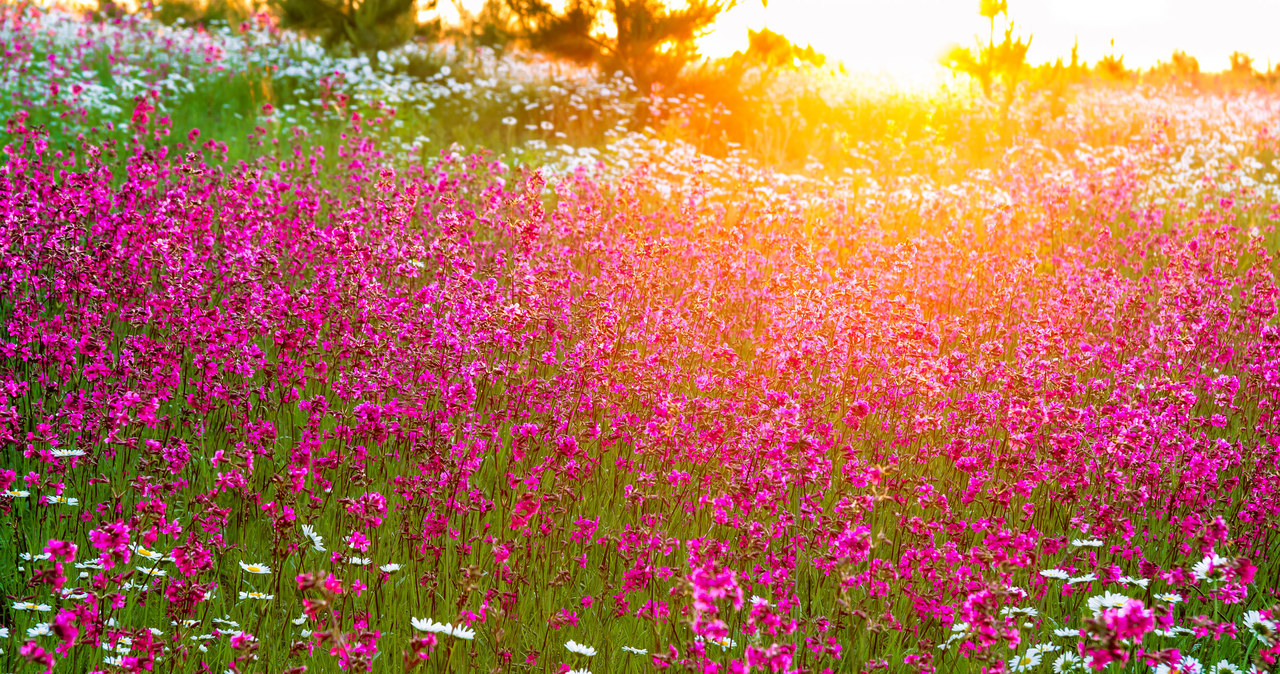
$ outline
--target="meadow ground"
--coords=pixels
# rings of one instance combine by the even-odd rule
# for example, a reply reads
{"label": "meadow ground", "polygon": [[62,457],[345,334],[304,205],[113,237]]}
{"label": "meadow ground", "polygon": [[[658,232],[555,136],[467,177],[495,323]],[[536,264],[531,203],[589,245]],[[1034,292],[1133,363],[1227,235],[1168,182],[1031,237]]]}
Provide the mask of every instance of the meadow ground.
{"label": "meadow ground", "polygon": [[7,122],[0,176],[0,589],[0,669],[17,672],[644,671],[751,672],[1273,672],[1280,649],[1280,349],[1275,258],[1280,240],[1280,94],[1080,85],[1027,93],[1005,114],[955,88],[925,95],[878,91],[814,70],[758,75],[735,107],[692,93],[640,95],[632,85],[521,54],[412,45],[371,60],[337,57],[266,24],[203,31],[128,17],[105,22],[0,5],[0,110]]}

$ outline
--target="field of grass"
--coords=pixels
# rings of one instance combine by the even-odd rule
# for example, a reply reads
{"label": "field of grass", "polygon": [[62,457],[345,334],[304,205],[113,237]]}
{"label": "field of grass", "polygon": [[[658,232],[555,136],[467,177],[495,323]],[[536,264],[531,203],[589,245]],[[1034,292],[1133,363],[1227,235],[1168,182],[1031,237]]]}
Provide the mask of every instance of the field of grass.
{"label": "field of grass", "polygon": [[685,91],[664,96],[529,55],[411,44],[378,60],[338,58],[269,25],[203,32],[132,17],[106,22],[0,5],[0,114],[6,118],[0,188],[0,671],[27,672],[647,672],[1274,672],[1280,649],[1280,407],[1277,249],[1280,245],[1280,94],[1083,85],[1019,97],[1008,117],[960,88],[927,94],[879,90],[810,68],[745,82],[740,106]]}

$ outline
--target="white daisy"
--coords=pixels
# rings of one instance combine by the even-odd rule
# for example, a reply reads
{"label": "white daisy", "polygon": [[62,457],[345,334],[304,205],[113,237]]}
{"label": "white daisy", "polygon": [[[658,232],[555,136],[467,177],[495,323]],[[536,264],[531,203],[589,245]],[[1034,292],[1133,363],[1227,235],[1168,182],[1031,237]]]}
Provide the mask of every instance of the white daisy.
{"label": "white daisy", "polygon": [[1184,656],[1176,666],[1162,665],[1158,666],[1155,670],[1155,674],[1204,674],[1204,667],[1198,660],[1190,656]]}
{"label": "white daisy", "polygon": [[1061,638],[1071,638],[1079,636],[1079,630],[1072,628],[1058,628],[1053,631],[1054,635]]}
{"label": "white daisy", "polygon": [[55,449],[51,451],[52,456],[56,458],[66,458],[83,456],[87,453],[83,450],[71,449]]}
{"label": "white daisy", "polygon": [[1183,635],[1187,635],[1194,634],[1194,630],[1179,626],[1174,626],[1166,630],[1162,629],[1153,630],[1153,633],[1160,637],[1172,638]]}
{"label": "white daisy", "polygon": [[393,563],[389,563],[379,567],[380,570],[386,573],[391,573],[399,570],[403,567],[401,565]]}
{"label": "white daisy", "polygon": [[416,630],[434,633],[450,635],[455,637],[469,640],[474,638],[475,634],[475,630],[466,628],[461,625],[456,627],[449,623],[437,623],[429,619],[411,618],[411,624]]}
{"label": "white daisy", "polygon": [[1039,573],[1042,577],[1060,580],[1065,580],[1069,578],[1069,574],[1063,570],[1055,568],[1041,570]]}
{"label": "white daisy", "polygon": [[163,577],[167,576],[167,572],[161,569],[137,566],[136,569],[140,572],[146,575],[156,577]]}
{"label": "white daisy", "polygon": [[1027,655],[1038,654],[1042,656],[1046,654],[1060,650],[1060,646],[1050,643],[1045,643],[1031,646],[1027,651]]}
{"label": "white daisy", "polygon": [[705,639],[699,635],[695,635],[693,640],[700,642],[708,641],[718,646],[723,650],[729,648],[737,647],[737,642],[728,637],[725,637],[721,639]]}
{"label": "white daisy", "polygon": [[1072,541],[1072,545],[1078,547],[1100,547],[1103,545],[1103,541],[1095,538],[1088,538],[1086,539],[1075,539]]}
{"label": "white daisy", "polygon": [[30,491],[9,489],[2,492],[2,495],[12,498],[26,498],[30,496]]}
{"label": "white daisy", "polygon": [[1090,609],[1093,613],[1095,617],[1100,615],[1105,609],[1117,609],[1121,608],[1129,601],[1130,597],[1116,593],[1107,592],[1102,595],[1091,597],[1087,602]]}
{"label": "white daisy", "polygon": [[261,600],[270,600],[274,599],[274,595],[271,595],[259,592],[245,592],[239,592],[239,599],[242,600],[250,599]]}
{"label": "white daisy", "polygon": [[1224,566],[1230,561],[1223,557],[1215,555],[1206,555],[1192,567],[1192,574],[1198,580],[1221,581],[1225,576]]}
{"label": "white daisy", "polygon": [[367,558],[355,556],[351,556],[348,560],[349,563],[363,566],[368,565],[372,562],[371,558]]}
{"label": "white daisy", "polygon": [[476,632],[475,630],[464,627],[460,624],[453,628],[452,633],[453,637],[469,640],[474,639]]}
{"label": "white daisy", "polygon": [[628,646],[622,646],[621,649],[628,652],[638,655],[647,655],[649,652],[645,649],[636,648]]}
{"label": "white daisy", "polygon": [[1081,673],[1087,671],[1087,666],[1085,660],[1075,653],[1069,652],[1065,652],[1056,658],[1053,664],[1053,670],[1056,674]]}
{"label": "white daisy", "polygon": [[47,498],[49,504],[59,504],[71,506],[78,506],[80,503],[78,498],[54,495]]}
{"label": "white daisy", "polygon": [[243,571],[250,573],[264,575],[272,573],[270,567],[264,564],[247,564],[241,560],[239,564]]}
{"label": "white daisy", "polygon": [[28,629],[27,632],[28,637],[35,638],[33,637],[47,636],[51,634],[49,623],[38,623],[33,627]]}
{"label": "white daisy", "polygon": [[155,561],[171,561],[166,556],[158,552],[136,545],[130,547],[134,553],[148,560]]}
{"label": "white daisy", "polygon": [[1243,616],[1242,623],[1243,627],[1248,631],[1269,644],[1272,642],[1275,637],[1277,626],[1275,622],[1270,619],[1264,617],[1260,611],[1253,610],[1248,612]]}
{"label": "white daisy", "polygon": [[1097,579],[1096,575],[1092,573],[1089,573],[1078,576],[1072,577],[1067,581],[1066,585],[1073,585],[1079,583],[1084,583],[1091,582]]}
{"label": "white daisy", "polygon": [[452,625],[449,623],[437,623],[427,617],[423,619],[411,617],[411,625],[417,630],[426,632],[450,634],[452,631]]}
{"label": "white daisy", "polygon": [[1222,660],[1209,669],[1210,674],[1243,674],[1242,669],[1231,663],[1226,660]]}
{"label": "white daisy", "polygon": [[564,646],[571,652],[583,655],[588,657],[596,655],[596,651],[594,648],[569,640]]}
{"label": "white daisy", "polygon": [[1009,660],[1009,667],[1012,672],[1028,672],[1041,664],[1042,656],[1037,652],[1033,654],[1029,653],[1021,656],[1016,655]]}
{"label": "white daisy", "polygon": [[1143,578],[1139,578],[1128,576],[1121,576],[1118,580],[1119,583],[1129,586],[1135,586],[1143,588],[1147,588],[1149,584],[1149,579]]}
{"label": "white daisy", "polygon": [[327,550],[324,546],[323,538],[318,534],[314,528],[309,525],[303,524],[301,526],[303,533],[312,541],[313,550],[320,552],[324,552]]}
{"label": "white daisy", "polygon": [[1171,604],[1175,604],[1184,600],[1179,594],[1173,593],[1158,593],[1152,596],[1158,601]]}
{"label": "white daisy", "polygon": [[47,612],[52,610],[50,605],[31,602],[15,602],[12,606],[13,611],[30,611]]}

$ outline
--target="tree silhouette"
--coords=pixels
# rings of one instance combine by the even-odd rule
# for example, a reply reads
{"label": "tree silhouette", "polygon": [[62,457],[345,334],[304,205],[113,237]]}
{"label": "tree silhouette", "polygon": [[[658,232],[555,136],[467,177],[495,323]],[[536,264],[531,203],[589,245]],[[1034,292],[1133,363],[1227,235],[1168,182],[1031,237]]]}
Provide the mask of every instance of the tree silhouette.
{"label": "tree silhouette", "polygon": [[739,0],[688,0],[679,8],[670,7],[662,0],[568,0],[562,10],[556,10],[545,0],[506,0],[521,27],[521,31],[532,47],[581,62],[597,64],[607,72],[622,71],[631,77],[643,91],[653,82],[667,83],[674,81],[683,67],[698,56],[694,40],[706,32],[721,13],[738,4]]}
{"label": "tree silhouette", "polygon": [[1026,55],[1032,40],[1029,36],[1025,42],[1020,38],[1014,39],[1014,25],[1011,20],[1005,30],[1002,42],[997,43],[993,40],[996,33],[996,17],[1003,15],[1008,18],[1007,0],[979,0],[979,14],[989,20],[989,36],[987,45],[978,44],[975,51],[955,44],[942,56],[941,63],[954,72],[966,74],[979,82],[986,97],[994,99],[994,86],[998,81],[1002,86],[1004,97],[1002,103],[1006,114],[1016,93],[1017,85],[1026,67]]}
{"label": "tree silhouette", "polygon": [[820,67],[826,64],[826,57],[814,49],[811,45],[801,48],[783,35],[763,27],[760,31],[748,29],[748,48],[744,55],[748,59],[774,68],[792,66],[802,62]]}
{"label": "tree silhouette", "polygon": [[1234,51],[1229,55],[1230,71],[1231,75],[1241,78],[1248,79],[1252,78],[1257,74],[1253,65],[1253,58],[1244,53],[1239,51]]}
{"label": "tree silhouette", "polygon": [[[415,27],[415,0],[271,0],[280,13],[282,26],[294,28],[319,35],[326,46],[331,48],[345,42],[351,44],[354,49],[376,58],[377,52],[401,44],[413,35]],[[436,4],[435,0],[429,0],[425,8],[433,9]]]}
{"label": "tree silhouette", "polygon": [[1184,83],[1190,85],[1197,85],[1200,80],[1200,66],[1197,59],[1180,50],[1174,50],[1168,62],[1160,61],[1147,73],[1159,81]]}
{"label": "tree silhouette", "polygon": [[1188,77],[1193,77],[1199,75],[1200,71],[1200,67],[1197,59],[1180,50],[1175,50],[1172,55],[1170,64],[1177,74]]}

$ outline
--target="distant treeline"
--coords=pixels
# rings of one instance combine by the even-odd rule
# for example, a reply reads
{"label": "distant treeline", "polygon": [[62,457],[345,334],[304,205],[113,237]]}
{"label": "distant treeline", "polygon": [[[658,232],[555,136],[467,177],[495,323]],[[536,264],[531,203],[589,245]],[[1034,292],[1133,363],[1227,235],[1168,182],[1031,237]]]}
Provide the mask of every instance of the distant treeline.
{"label": "distant treeline", "polygon": [[[689,76],[689,67],[703,60],[694,42],[711,28],[718,16],[743,0],[690,0],[678,4],[662,0],[569,0],[558,10],[545,0],[487,0],[478,11],[470,11],[458,0],[163,0],[143,8],[165,22],[206,23],[224,21],[233,26],[265,14],[275,17],[283,26],[320,36],[328,47],[366,53],[376,59],[377,53],[412,39],[454,41],[501,50],[519,47],[598,66],[605,74],[626,73],[645,91],[653,83],[670,86]],[[1196,58],[1179,50],[1148,70],[1125,67],[1122,55],[1111,54],[1090,65],[1080,61],[1076,51],[1049,64],[1030,66],[1025,57],[1032,38],[1018,38],[1008,17],[1007,0],[979,0],[979,13],[991,22],[987,41],[972,48],[954,46],[941,61],[958,74],[968,75],[989,97],[1009,99],[1022,84],[1032,87],[1055,87],[1065,82],[1182,84],[1195,87],[1275,86],[1280,83],[1280,63],[1262,67],[1244,52],[1233,52],[1227,72],[1203,72]],[[749,32],[749,48],[719,61],[730,69],[755,66],[782,68],[809,66],[841,68],[811,46],[802,47],[768,28]],[[452,25],[444,25],[439,18],[419,22],[420,16],[431,16],[441,2],[449,2],[461,19]],[[100,12],[120,11],[110,0],[100,0]],[[1003,22],[1003,39],[996,42],[998,20]]]}

